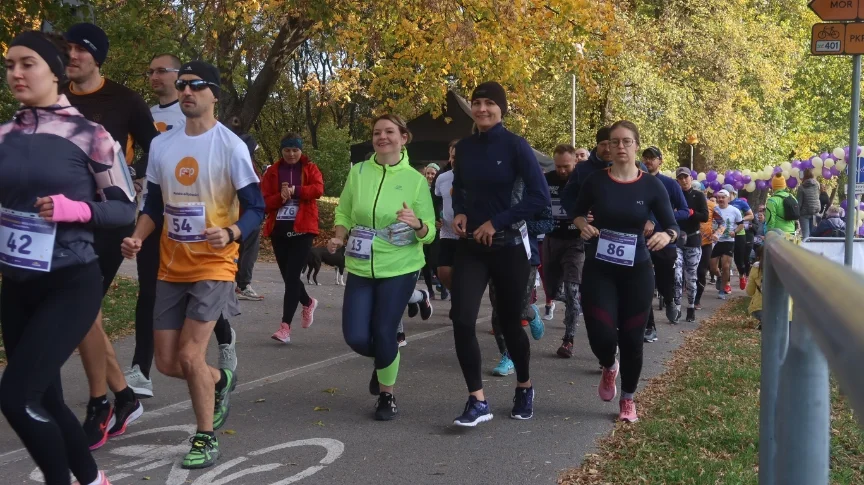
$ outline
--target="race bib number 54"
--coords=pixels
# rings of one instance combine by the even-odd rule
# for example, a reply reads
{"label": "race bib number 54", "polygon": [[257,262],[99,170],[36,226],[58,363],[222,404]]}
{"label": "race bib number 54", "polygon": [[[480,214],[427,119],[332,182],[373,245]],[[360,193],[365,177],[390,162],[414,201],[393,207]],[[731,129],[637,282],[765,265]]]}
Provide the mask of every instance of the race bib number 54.
{"label": "race bib number 54", "polygon": [[185,206],[166,205],[165,210],[168,238],[181,243],[201,242],[207,241],[204,233],[206,229],[205,207],[203,205],[191,205]]}
{"label": "race bib number 54", "polygon": [[629,266],[633,266],[635,257],[636,247],[638,236],[633,234],[621,233],[603,229],[600,233],[596,255],[596,259],[619,265]]}

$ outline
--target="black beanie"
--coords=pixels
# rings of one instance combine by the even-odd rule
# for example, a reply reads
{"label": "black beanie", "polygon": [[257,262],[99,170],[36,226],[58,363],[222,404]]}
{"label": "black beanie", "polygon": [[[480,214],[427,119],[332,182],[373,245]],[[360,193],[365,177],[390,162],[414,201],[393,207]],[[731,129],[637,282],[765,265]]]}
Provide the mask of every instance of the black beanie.
{"label": "black beanie", "polygon": [[48,39],[41,32],[33,31],[24,31],[12,40],[10,47],[19,46],[26,47],[37,53],[48,65],[54,75],[58,78],[59,84],[64,84],[66,79],[65,69],[68,62],[68,55],[62,52]]}
{"label": "black beanie", "polygon": [[97,65],[101,66],[106,60],[109,48],[109,40],[105,32],[97,26],[91,23],[79,23],[70,27],[67,31],[64,36],[67,42],[79,45],[91,53]]}
{"label": "black beanie", "polygon": [[604,126],[599,129],[596,134],[595,140],[597,144],[606,141],[610,140],[611,130],[609,126]]}
{"label": "black beanie", "polygon": [[214,66],[208,63],[201,61],[191,61],[182,65],[177,76],[181,76],[187,74],[195,75],[210,83],[210,89],[218,100],[221,94],[221,88],[220,71]]}
{"label": "black beanie", "polygon": [[508,108],[506,94],[504,88],[499,83],[492,81],[481,83],[476,87],[472,94],[471,99],[472,102],[479,98],[487,98],[492,100],[501,108],[502,116],[507,114]]}

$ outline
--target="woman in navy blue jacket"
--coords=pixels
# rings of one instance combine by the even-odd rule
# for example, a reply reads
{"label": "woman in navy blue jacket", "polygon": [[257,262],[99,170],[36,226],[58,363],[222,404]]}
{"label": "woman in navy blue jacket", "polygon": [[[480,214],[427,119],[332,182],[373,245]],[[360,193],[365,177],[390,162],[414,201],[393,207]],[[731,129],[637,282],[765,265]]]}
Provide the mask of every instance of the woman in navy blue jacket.
{"label": "woman in navy blue jacket", "polygon": [[452,310],[456,351],[470,395],[462,415],[454,420],[455,425],[472,427],[493,417],[483,392],[481,370],[481,356],[475,328],[481,300],[490,280],[495,284],[497,295],[496,310],[507,347],[516,369],[517,379],[516,395],[510,417],[516,419],[531,419],[534,393],[529,374],[530,344],[521,324],[523,294],[530,269],[530,251],[526,222],[551,204],[548,188],[540,167],[527,141],[505,129],[500,120],[507,111],[506,95],[499,83],[487,82],[478,86],[472,94],[471,110],[478,132],[457,143],[453,187],[454,231],[460,237],[453,269]]}

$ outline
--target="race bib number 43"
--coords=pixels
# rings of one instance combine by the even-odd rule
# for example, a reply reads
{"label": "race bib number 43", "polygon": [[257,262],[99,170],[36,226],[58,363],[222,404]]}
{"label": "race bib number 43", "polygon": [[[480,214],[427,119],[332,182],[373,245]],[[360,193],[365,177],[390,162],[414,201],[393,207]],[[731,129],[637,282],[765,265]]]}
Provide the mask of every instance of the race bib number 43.
{"label": "race bib number 43", "polygon": [[206,237],[205,233],[206,227],[205,208],[203,204],[201,205],[187,205],[182,206],[166,205],[165,210],[168,237],[172,240],[183,243],[202,242],[206,241]]}
{"label": "race bib number 43", "polygon": [[50,272],[56,232],[56,223],[48,222],[40,218],[37,214],[14,211],[7,209],[0,209],[0,261],[6,265],[41,272]]}
{"label": "race bib number 43", "polygon": [[599,236],[596,259],[615,264],[626,266],[633,266],[635,257],[636,247],[638,236],[633,234],[621,233],[604,229]]}
{"label": "race bib number 43", "polygon": [[345,255],[351,257],[358,259],[367,260],[371,259],[372,246],[375,234],[374,231],[355,229],[351,231],[346,248]]}

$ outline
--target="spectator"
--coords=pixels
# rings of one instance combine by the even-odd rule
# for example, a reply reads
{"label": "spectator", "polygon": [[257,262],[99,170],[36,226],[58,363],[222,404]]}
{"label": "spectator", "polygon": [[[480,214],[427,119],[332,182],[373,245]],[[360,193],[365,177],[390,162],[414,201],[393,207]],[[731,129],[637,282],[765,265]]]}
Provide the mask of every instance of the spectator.
{"label": "spectator", "polygon": [[827,210],[825,218],[821,221],[817,227],[812,231],[811,236],[816,237],[845,237],[845,231],[846,227],[845,222],[841,216],[841,211],[840,207],[834,206],[830,206]]}
{"label": "spectator", "polygon": [[810,237],[812,228],[815,226],[814,219],[817,214],[820,213],[820,185],[814,177],[812,168],[804,171],[802,183],[798,190],[798,199],[800,207],[800,216],[799,220],[801,229],[802,240]]}
{"label": "spectator", "polygon": [[820,214],[825,214],[826,210],[830,204],[831,198],[827,191],[827,187],[824,185],[822,185],[819,197],[820,205]]}
{"label": "spectator", "polygon": [[800,216],[800,211],[797,199],[789,193],[785,178],[781,174],[777,174],[770,180],[774,194],[767,200],[766,207],[766,221],[765,226],[766,232],[774,229],[778,229],[790,236],[796,232],[795,222]]}

